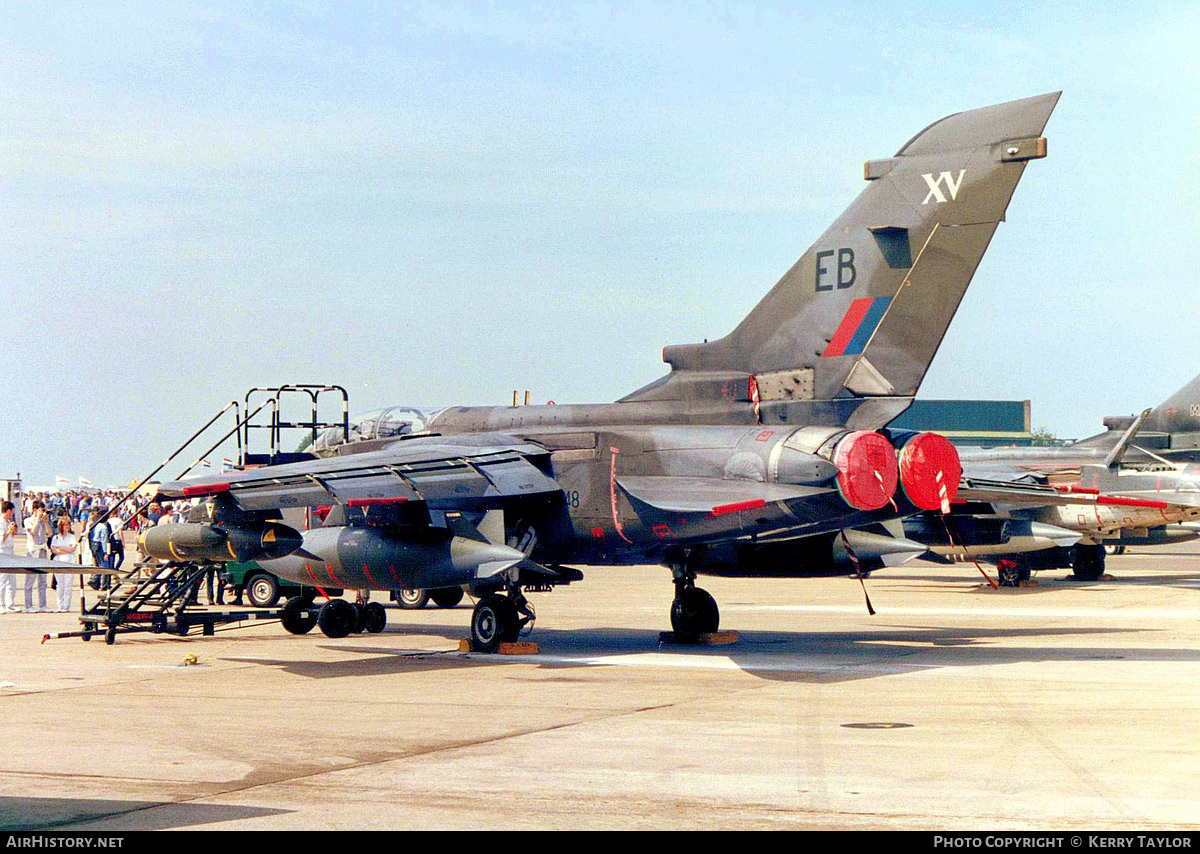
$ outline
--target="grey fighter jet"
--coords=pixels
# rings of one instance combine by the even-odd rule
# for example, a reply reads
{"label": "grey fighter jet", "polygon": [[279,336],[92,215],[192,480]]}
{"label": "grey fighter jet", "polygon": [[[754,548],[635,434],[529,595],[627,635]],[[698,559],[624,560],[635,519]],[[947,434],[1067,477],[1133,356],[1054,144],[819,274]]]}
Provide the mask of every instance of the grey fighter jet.
{"label": "grey fighter jet", "polygon": [[[411,412],[392,429],[357,442],[322,446],[323,459],[161,485],[162,499],[203,498],[186,524],[153,528],[140,542],[145,555],[169,561],[259,560],[274,573],[311,586],[386,590],[466,587],[479,598],[472,617],[472,642],[482,651],[514,638],[535,616],[524,594],[581,578],[569,565],[661,563],[672,570],[676,593],[670,616],[674,630],[685,637],[718,630],[719,612],[713,597],[694,584],[698,573],[793,575],[803,563],[831,558],[836,532],[949,505],[959,485],[958,458],[946,439],[932,434],[910,435],[900,447],[879,431],[911,402],[1029,161],[1047,154],[1042,132],[1060,92],[950,115],[926,127],[890,157],[865,163],[866,188],[731,333],[715,341],[664,348],[668,374],[612,404],[450,408],[434,413]],[[334,598],[320,607],[297,596],[284,608],[286,630],[345,636],[361,617],[347,601]],[[286,508],[331,506],[322,525],[300,533],[277,520]]]}
{"label": "grey fighter jet", "polygon": [[[1032,570],[1070,567],[1078,580],[1095,580],[1104,572],[1105,556],[1131,545],[1155,545],[1191,540],[1200,536],[1200,465],[1187,461],[1194,453],[1193,433],[1178,428],[1195,426],[1200,420],[1180,412],[1181,406],[1200,408],[1195,401],[1200,393],[1198,377],[1157,408],[1144,410],[1137,418],[1105,419],[1107,432],[1064,448],[961,449],[960,456],[968,489],[976,501],[955,506],[950,516],[916,515],[903,520],[904,537],[927,544],[935,557],[964,560],[981,557],[1006,563],[1000,581],[1011,585],[1028,578]],[[1013,502],[1003,494],[987,495],[983,485],[996,483],[1021,484],[1026,493]],[[1176,456],[1173,461],[1141,446],[1144,441]],[[1034,497],[1038,484],[1051,493],[1043,504]],[[1079,503],[1062,502],[1063,495],[1074,497]],[[1148,424],[1157,429],[1143,433]]]}
{"label": "grey fighter jet", "polygon": [[[960,448],[960,456],[966,468],[980,476],[1005,477],[1016,470],[1042,476],[1051,476],[1062,473],[1077,474],[1083,465],[1103,464],[1137,418],[1133,415],[1104,417],[1105,431],[1063,447],[1026,447]],[[1200,376],[1196,376],[1166,400],[1146,413],[1136,433],[1136,439],[1121,452],[1123,461],[1130,464],[1151,464],[1165,460],[1173,462],[1200,462]]]}

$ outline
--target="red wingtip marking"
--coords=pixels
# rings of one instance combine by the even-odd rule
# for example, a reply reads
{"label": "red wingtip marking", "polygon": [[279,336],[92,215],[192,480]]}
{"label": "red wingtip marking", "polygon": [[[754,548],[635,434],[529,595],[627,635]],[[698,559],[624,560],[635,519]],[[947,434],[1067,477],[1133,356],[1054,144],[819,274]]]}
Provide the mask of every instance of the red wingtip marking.
{"label": "red wingtip marking", "polygon": [[409,500],[407,497],[389,497],[385,498],[367,498],[351,499],[347,501],[347,506],[352,507],[360,507],[378,505],[385,505],[405,503]]}
{"label": "red wingtip marking", "polygon": [[1084,487],[1077,483],[1074,484],[1062,484],[1055,487],[1059,492],[1074,494],[1082,494],[1099,495],[1099,489]]}
{"label": "red wingtip marking", "polygon": [[712,516],[719,516],[735,512],[752,510],[760,508],[765,506],[767,502],[762,498],[715,506],[710,511]]}
{"label": "red wingtip marking", "polygon": [[1099,504],[1117,506],[1143,507],[1163,510],[1170,506],[1166,502],[1151,500],[1102,496],[1098,496],[1095,503]]}
{"label": "red wingtip marking", "polygon": [[193,497],[214,494],[229,491],[230,487],[229,482],[204,485],[188,486],[183,488],[183,497]]}

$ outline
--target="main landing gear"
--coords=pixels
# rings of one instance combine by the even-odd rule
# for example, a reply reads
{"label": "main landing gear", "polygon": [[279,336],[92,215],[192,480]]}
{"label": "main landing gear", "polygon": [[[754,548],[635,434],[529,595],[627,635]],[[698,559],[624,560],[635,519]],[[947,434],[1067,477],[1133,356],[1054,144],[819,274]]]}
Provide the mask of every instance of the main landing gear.
{"label": "main landing gear", "polygon": [[716,601],[706,590],[695,586],[695,573],[684,564],[672,564],[671,568],[673,573],[676,593],[670,612],[671,628],[680,639],[694,639],[702,634],[717,633],[719,626],[719,611]]}
{"label": "main landing gear", "polygon": [[1074,578],[1079,581],[1097,581],[1104,574],[1105,564],[1105,553],[1103,545],[1077,545],[1072,548],[1072,556],[1071,563]]}
{"label": "main landing gear", "polygon": [[1002,587],[1019,587],[1022,582],[1031,580],[1031,569],[1027,561],[1019,556],[1016,560],[1010,559],[1000,560],[997,565],[998,584]]}
{"label": "main landing gear", "polygon": [[532,606],[517,586],[511,586],[507,595],[492,593],[483,596],[475,605],[471,622],[471,645],[474,652],[495,653],[502,643],[516,642],[522,630],[533,623],[536,615]]}
{"label": "main landing gear", "polygon": [[331,599],[316,609],[312,599],[302,596],[289,598],[282,610],[281,621],[285,630],[293,634],[306,634],[317,626],[328,638],[343,638],[352,633],[381,633],[386,626],[387,614],[381,603],[371,602],[361,606],[342,599]]}

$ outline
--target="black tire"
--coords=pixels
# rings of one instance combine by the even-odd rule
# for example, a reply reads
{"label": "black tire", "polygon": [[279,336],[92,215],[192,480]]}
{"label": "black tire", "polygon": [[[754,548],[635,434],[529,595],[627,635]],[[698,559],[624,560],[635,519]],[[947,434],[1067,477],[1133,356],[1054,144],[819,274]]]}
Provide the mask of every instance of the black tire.
{"label": "black tire", "polygon": [[429,591],[429,597],[435,605],[441,608],[452,608],[458,605],[464,597],[464,590],[460,587],[451,587],[449,588],[440,588]]}
{"label": "black tire", "polygon": [[245,580],[244,588],[247,599],[250,605],[261,608],[273,607],[278,601],[280,597],[280,592],[278,580],[272,573],[255,573]]}
{"label": "black tire", "polygon": [[332,599],[321,606],[317,616],[317,625],[326,636],[332,639],[339,639],[348,636],[354,629],[358,618],[357,611],[354,605],[342,599]]}
{"label": "black tire", "polygon": [[1081,581],[1096,581],[1103,575],[1105,562],[1105,555],[1102,545],[1078,545],[1073,548],[1073,556],[1072,565],[1074,579]]}
{"label": "black tire", "polygon": [[108,645],[112,645],[115,643],[116,631],[115,627],[109,627],[105,633],[105,643]]}
{"label": "black tire", "polygon": [[365,631],[372,634],[381,633],[386,626],[387,620],[387,613],[383,606],[379,603],[375,602],[371,602],[364,607],[365,625]]}
{"label": "black tire", "polygon": [[520,632],[516,609],[506,597],[494,594],[483,597],[475,606],[472,617],[471,626],[472,649],[476,652],[493,653],[497,651],[501,643],[514,639],[514,634]]}
{"label": "black tire", "polygon": [[411,610],[424,609],[429,601],[429,596],[428,591],[408,588],[404,588],[393,592],[392,597],[402,609]]}
{"label": "black tire", "polygon": [[511,600],[506,597],[501,597],[508,612],[505,619],[505,629],[503,641],[508,642],[515,642],[519,639],[522,626],[520,614],[518,610]]}
{"label": "black tire", "polygon": [[705,590],[693,587],[685,590],[675,598],[670,612],[672,628],[677,635],[693,638],[701,634],[714,633],[719,629],[719,609],[713,597]]}
{"label": "black tire", "polygon": [[307,634],[317,625],[317,617],[311,612],[312,602],[307,597],[297,596],[287,599],[281,614],[281,621],[285,630],[291,634],[300,635]]}
{"label": "black tire", "polygon": [[1112,556],[1113,555],[1121,555],[1125,553],[1126,549],[1125,545],[1107,544],[1103,547],[1106,555]]}
{"label": "black tire", "polygon": [[365,631],[367,618],[365,606],[356,602],[353,606],[355,614],[355,619],[353,629],[353,633],[357,634]]}

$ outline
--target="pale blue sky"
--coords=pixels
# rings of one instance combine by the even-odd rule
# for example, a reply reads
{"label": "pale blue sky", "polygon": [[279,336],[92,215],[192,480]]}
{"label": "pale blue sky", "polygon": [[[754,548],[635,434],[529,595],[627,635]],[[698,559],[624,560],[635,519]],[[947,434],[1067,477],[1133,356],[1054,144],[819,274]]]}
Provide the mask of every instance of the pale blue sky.
{"label": "pale blue sky", "polygon": [[1029,169],[924,385],[921,397],[1032,398],[1034,421],[1068,437],[1095,433],[1102,416],[1155,404],[1200,371],[1200,314],[1193,277],[1200,264],[1199,4],[984,3],[908,4],[719,3],[120,4],[2,2],[0,6],[0,344],[9,376],[0,413],[0,474],[45,484],[58,475],[119,483],[150,469],[212,412],[249,386],[307,380],[346,384],[356,412],[394,403],[506,403],[515,387],[561,402],[609,401],[661,374],[660,347],[724,335],[862,188],[861,161],[889,155],[928,122],[952,112],[1063,88],[1064,94],[1047,130],[1051,155]]}

